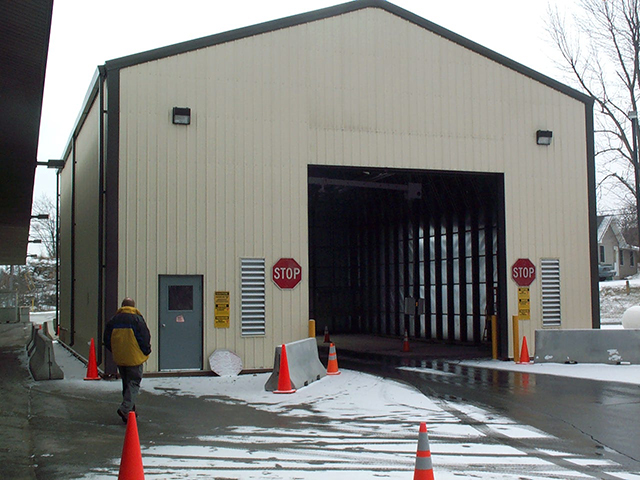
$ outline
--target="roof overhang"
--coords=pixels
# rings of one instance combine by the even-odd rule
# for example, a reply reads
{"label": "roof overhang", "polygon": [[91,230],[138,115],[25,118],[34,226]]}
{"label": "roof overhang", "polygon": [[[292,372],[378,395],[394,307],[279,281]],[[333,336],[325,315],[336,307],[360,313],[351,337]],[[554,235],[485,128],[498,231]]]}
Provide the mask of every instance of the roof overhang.
{"label": "roof overhang", "polygon": [[25,264],[29,232],[39,130],[43,96],[46,65],[52,17],[53,0],[0,0],[0,98],[0,265],[10,265]]}

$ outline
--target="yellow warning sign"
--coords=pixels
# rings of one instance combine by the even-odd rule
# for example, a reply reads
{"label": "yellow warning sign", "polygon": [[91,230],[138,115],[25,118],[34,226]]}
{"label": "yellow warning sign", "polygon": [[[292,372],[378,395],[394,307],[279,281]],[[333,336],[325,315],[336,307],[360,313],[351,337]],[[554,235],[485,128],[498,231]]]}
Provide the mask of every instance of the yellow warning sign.
{"label": "yellow warning sign", "polygon": [[215,317],[214,324],[215,328],[230,328],[230,291],[216,291],[214,294],[214,313]]}
{"label": "yellow warning sign", "polygon": [[530,289],[527,285],[526,287],[518,287],[518,316],[520,320],[530,320]]}

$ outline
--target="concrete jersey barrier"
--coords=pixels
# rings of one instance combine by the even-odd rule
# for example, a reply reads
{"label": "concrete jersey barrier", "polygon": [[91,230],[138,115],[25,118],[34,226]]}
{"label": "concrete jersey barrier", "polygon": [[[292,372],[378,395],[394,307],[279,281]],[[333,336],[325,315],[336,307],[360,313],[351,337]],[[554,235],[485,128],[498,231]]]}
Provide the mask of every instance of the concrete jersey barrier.
{"label": "concrete jersey barrier", "polygon": [[26,346],[27,354],[30,358],[31,356],[35,347],[35,339],[37,335],[38,329],[36,325],[32,325],[30,339]]}
{"label": "concrete jersey barrier", "polygon": [[629,362],[633,364],[640,364],[640,329],[608,330],[593,329],[589,330],[535,330],[535,352],[534,363],[552,362],[557,363],[590,363],[617,364],[621,362]]}
{"label": "concrete jersey barrier", "polygon": [[32,329],[30,339],[26,346],[28,356],[31,357],[35,348],[35,343],[37,334],[40,330],[48,339],[54,340],[51,334],[48,330],[48,325],[45,321],[45,323],[41,325],[36,324],[32,324]]}
{"label": "concrete jersey barrier", "polygon": [[[299,341],[286,344],[287,360],[292,388],[297,389],[307,385],[312,382],[318,380],[326,375],[326,369],[319,360],[317,343],[315,338],[307,338]],[[265,391],[273,391],[277,389],[280,366],[281,346],[275,348],[274,366],[272,374],[265,384]]]}
{"label": "concrete jersey barrier", "polygon": [[44,380],[63,379],[64,375],[61,369],[56,363],[52,340],[39,329],[34,336],[34,341],[29,360],[29,368],[32,375],[35,380]]}

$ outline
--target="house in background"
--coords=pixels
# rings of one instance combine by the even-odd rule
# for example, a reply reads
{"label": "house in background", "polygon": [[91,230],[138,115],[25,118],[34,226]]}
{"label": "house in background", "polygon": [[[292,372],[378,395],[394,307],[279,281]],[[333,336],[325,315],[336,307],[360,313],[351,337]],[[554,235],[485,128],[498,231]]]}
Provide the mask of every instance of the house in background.
{"label": "house in background", "polygon": [[638,270],[637,265],[639,248],[628,244],[623,235],[617,222],[613,216],[597,216],[598,232],[598,259],[600,275],[600,279],[608,279],[615,278],[620,279],[636,274]]}

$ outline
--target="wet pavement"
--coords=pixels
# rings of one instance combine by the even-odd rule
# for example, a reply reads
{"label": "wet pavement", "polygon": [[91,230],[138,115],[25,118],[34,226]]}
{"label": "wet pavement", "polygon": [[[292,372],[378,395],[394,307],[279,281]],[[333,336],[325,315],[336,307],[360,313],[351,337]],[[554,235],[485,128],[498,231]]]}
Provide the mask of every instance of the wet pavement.
{"label": "wet pavement", "polygon": [[[331,336],[337,348],[341,368],[351,368],[395,379],[412,385],[436,402],[443,411],[441,425],[435,425],[434,448],[442,447],[453,439],[437,435],[438,427],[445,431],[452,422],[467,426],[486,440],[472,447],[479,449],[502,445],[517,451],[522,464],[508,467],[515,457],[493,457],[496,462],[505,461],[506,467],[477,467],[483,471],[523,469],[523,465],[544,465],[545,476],[506,474],[489,478],[566,478],[638,479],[640,475],[625,476],[622,472],[639,472],[637,436],[639,415],[638,386],[559,378],[465,367],[457,364],[459,358],[487,358],[488,351],[472,347],[459,347],[412,341],[409,352],[402,352],[402,341],[395,338],[360,336]],[[115,478],[122,447],[125,427],[115,413],[120,397],[119,382],[99,382],[33,381],[28,373],[24,348],[31,328],[20,325],[0,325],[0,479],[34,479]],[[294,435],[291,445],[278,438],[311,423],[317,433],[336,429],[326,417],[314,415],[312,407],[301,405],[297,408],[309,409],[309,416],[298,418],[266,411],[217,395],[188,396],[171,387],[156,387],[157,395],[142,391],[138,424],[145,437],[145,462],[160,463],[171,475],[146,475],[150,478],[263,478],[260,469],[240,475],[207,476],[205,467],[192,467],[201,472],[192,477],[181,463],[200,461],[182,453],[182,448],[203,448],[212,459],[208,464],[239,464],[221,452],[233,442],[248,458],[260,451],[276,459],[284,452],[301,448],[299,434]],[[490,419],[501,416],[512,418],[522,425],[531,425],[550,435],[537,439],[501,434],[501,423]],[[415,448],[414,439],[405,440],[401,470],[409,477]],[[303,476],[289,477],[277,472],[282,460],[273,461],[269,468],[263,467],[264,476],[272,478],[311,478],[311,469]],[[483,405],[490,414],[481,421],[463,405]],[[337,432],[325,438],[326,442],[345,442],[346,434]],[[319,337],[320,357],[325,358],[328,345]],[[269,432],[259,439],[263,444],[254,446],[256,431]],[[313,460],[303,463],[320,472],[323,467]],[[381,455],[358,446],[363,455]],[[425,370],[399,370],[397,366],[418,367]],[[462,438],[453,442],[459,446],[471,440]],[[595,473],[600,461],[608,468]],[[311,453],[319,457],[325,453],[322,448]],[[152,453],[164,449],[170,450],[169,454]],[[450,477],[442,474],[438,478],[460,478],[459,474]],[[573,471],[567,476],[554,472]],[[314,442],[313,434],[305,442]],[[373,430],[381,428],[371,424]]]}
{"label": "wet pavement", "polygon": [[[35,382],[29,373],[25,349],[31,330],[30,325],[0,325],[0,451],[0,479],[22,480],[33,479],[43,480],[84,478],[87,473],[100,468],[113,469],[113,459],[120,459],[126,427],[115,413],[121,400],[119,380],[82,383],[82,375],[76,375],[79,382],[71,386],[65,381],[53,380]],[[204,432],[213,435],[231,425],[271,425],[274,416],[246,406],[209,402],[206,397],[188,399],[172,395],[170,389],[163,395],[150,395],[141,391],[138,426],[157,445],[178,445],[198,443],[197,437]]]}
{"label": "wet pavement", "polygon": [[[585,455],[608,456],[634,470],[640,469],[640,443],[636,436],[640,429],[640,385],[596,381],[547,375],[494,370],[459,365],[460,359],[491,358],[488,350],[481,347],[454,346],[414,340],[410,342],[410,353],[403,352],[401,340],[382,337],[371,337],[356,335],[336,335],[331,338],[339,352],[340,363],[346,367],[407,382],[428,396],[483,406],[525,425],[530,425],[564,441],[563,448],[571,447]],[[404,370],[398,367],[423,367],[423,371]],[[318,337],[320,348],[327,348],[323,338]],[[453,373],[453,375],[430,374],[429,371]]]}

